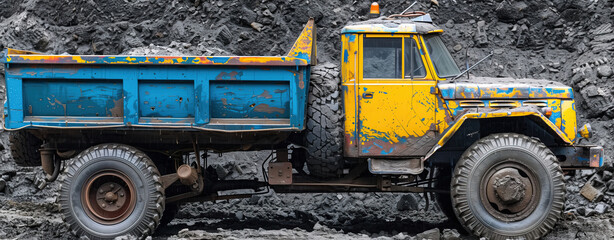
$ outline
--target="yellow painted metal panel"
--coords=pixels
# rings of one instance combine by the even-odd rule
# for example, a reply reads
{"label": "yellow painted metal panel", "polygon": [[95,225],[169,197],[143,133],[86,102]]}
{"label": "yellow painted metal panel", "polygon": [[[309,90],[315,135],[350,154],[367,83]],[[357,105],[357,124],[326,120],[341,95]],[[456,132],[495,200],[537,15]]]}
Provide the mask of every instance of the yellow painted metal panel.
{"label": "yellow painted metal panel", "polygon": [[[403,73],[401,79],[365,79],[361,77],[363,72],[361,61],[363,57],[362,44],[359,44],[359,81],[358,85],[359,109],[360,156],[417,156],[424,155],[435,142],[437,137],[437,123],[435,119],[438,105],[438,100],[434,94],[436,87],[436,82],[429,79],[431,75],[428,70],[426,77],[413,79],[405,78]],[[393,37],[404,37],[406,41],[410,39],[418,40],[415,36],[405,35]],[[404,69],[404,56],[401,65]],[[362,98],[368,95],[370,99]],[[404,50],[404,42],[401,46]],[[423,63],[425,58],[422,56]]]}
{"label": "yellow painted metal panel", "polygon": [[358,61],[358,56],[359,34],[348,34],[350,33],[341,35],[342,46],[341,67],[343,101],[345,114],[344,129],[344,152],[346,156],[354,157],[358,156],[357,122],[356,120],[358,115],[357,108],[358,110],[357,91],[358,87],[357,83]]}
{"label": "yellow painted metal panel", "polygon": [[562,122],[561,129],[571,141],[575,141],[577,134],[577,122],[575,106],[575,100],[562,100],[561,103]]}

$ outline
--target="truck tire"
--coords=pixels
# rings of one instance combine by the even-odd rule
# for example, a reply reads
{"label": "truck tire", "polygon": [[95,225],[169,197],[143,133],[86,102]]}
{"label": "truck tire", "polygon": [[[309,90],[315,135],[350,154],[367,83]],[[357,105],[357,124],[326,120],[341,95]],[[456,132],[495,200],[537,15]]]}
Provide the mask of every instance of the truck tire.
{"label": "truck tire", "polygon": [[489,135],[479,140],[466,150],[456,165],[453,175],[451,188],[453,205],[456,216],[467,231],[479,236],[494,240],[499,239],[521,238],[528,239],[539,239],[551,231],[563,212],[565,199],[565,185],[562,171],[555,156],[544,144],[539,141],[523,135],[507,133]]}
{"label": "truck tire", "polygon": [[119,144],[101,144],[87,149],[71,160],[65,172],[65,177],[61,187],[60,204],[64,219],[69,226],[73,234],[91,239],[112,239],[118,236],[130,235],[140,239],[152,234],[159,224],[163,214],[165,205],[164,190],[158,170],[149,157],[142,152],[130,146]]}
{"label": "truck tire", "polygon": [[331,178],[339,176],[343,170],[343,120],[342,97],[340,89],[339,69],[333,64],[328,63],[313,67],[310,80],[310,89],[308,99],[308,105],[306,111],[307,118],[305,136],[305,146],[307,149],[307,155],[306,162],[310,175],[321,178]]}
{"label": "truck tire", "polygon": [[41,157],[39,151],[40,147],[41,149],[42,141],[30,133],[22,130],[23,131],[17,131],[9,132],[9,146],[11,154],[15,163],[20,166],[40,166],[41,162]]}

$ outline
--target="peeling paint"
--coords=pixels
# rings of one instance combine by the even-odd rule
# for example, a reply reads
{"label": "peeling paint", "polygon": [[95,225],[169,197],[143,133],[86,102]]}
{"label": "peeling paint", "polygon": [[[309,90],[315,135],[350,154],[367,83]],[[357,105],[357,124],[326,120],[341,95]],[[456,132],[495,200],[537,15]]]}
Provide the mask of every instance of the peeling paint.
{"label": "peeling paint", "polygon": [[254,107],[254,111],[257,112],[273,113],[276,112],[283,114],[285,113],[285,109],[282,108],[272,107],[267,104],[261,103],[263,104],[259,104]]}

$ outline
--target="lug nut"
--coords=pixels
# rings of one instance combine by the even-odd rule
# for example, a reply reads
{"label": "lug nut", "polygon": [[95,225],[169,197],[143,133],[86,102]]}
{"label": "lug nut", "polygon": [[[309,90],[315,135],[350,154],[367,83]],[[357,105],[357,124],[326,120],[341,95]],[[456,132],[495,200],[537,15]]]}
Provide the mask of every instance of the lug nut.
{"label": "lug nut", "polygon": [[115,187],[114,184],[110,184],[109,187],[112,189]]}
{"label": "lug nut", "polygon": [[102,208],[106,208],[106,204],[103,203],[101,206]]}

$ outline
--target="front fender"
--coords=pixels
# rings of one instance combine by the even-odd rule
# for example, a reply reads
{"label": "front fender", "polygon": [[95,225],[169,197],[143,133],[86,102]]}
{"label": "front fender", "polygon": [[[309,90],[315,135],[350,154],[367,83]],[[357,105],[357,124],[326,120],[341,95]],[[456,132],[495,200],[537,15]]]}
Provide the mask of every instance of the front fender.
{"label": "front fender", "polygon": [[470,109],[456,117],[455,121],[445,130],[435,146],[432,147],[424,158],[425,161],[432,156],[437,150],[444,146],[447,141],[458,131],[467,119],[488,119],[499,118],[522,117],[528,117],[535,121],[559,140],[568,145],[572,145],[573,143],[564,132],[560,130],[557,126],[539,111],[538,107],[534,106],[524,106],[522,107],[507,109]]}

